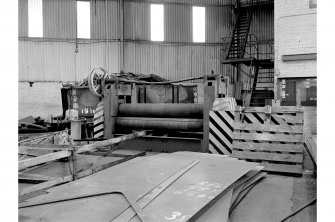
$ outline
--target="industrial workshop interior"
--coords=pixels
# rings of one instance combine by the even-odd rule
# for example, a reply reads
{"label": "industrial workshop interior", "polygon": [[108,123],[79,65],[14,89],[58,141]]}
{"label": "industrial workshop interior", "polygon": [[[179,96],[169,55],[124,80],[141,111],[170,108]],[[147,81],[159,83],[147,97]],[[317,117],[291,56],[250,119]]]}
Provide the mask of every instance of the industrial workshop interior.
{"label": "industrial workshop interior", "polygon": [[317,220],[317,7],[317,0],[18,0],[18,57],[18,216],[18,221],[30,221],[159,222],[163,221],[230,222],[313,222]]}

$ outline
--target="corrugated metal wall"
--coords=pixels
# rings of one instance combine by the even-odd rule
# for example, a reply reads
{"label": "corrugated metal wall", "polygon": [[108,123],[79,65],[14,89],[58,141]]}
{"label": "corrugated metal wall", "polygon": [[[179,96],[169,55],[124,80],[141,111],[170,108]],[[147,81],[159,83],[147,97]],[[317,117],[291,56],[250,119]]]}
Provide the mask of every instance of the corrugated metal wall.
{"label": "corrugated metal wall", "polygon": [[[124,60],[125,64],[124,71],[128,72],[143,73],[147,74],[154,73],[171,80],[209,74],[212,70],[216,73],[231,72],[232,68],[227,65],[225,66],[220,65],[220,54],[221,44],[219,43],[222,37],[226,36],[234,26],[234,18],[231,6],[214,7],[210,6],[206,7],[206,41],[214,44],[192,44],[192,5],[170,4],[164,5],[165,29],[165,41],[171,44],[150,43],[150,4],[136,2],[125,2],[125,9],[125,39],[140,40],[145,42],[126,42]],[[223,1],[178,1],[178,3],[188,3],[205,4],[203,3],[223,4]],[[229,2],[224,4],[230,4],[230,0]]]}
{"label": "corrugated metal wall", "polygon": [[21,37],[27,37],[28,35],[28,0],[20,0],[18,6],[18,13],[19,17],[18,18],[18,35]]}
{"label": "corrugated metal wall", "polygon": [[164,7],[165,21],[164,19],[165,25],[164,24],[165,29],[165,41],[170,42],[191,42],[192,40],[192,6],[184,5],[167,5]]}
{"label": "corrugated metal wall", "polygon": [[132,1],[147,3],[160,3],[165,4],[163,3],[174,4],[190,4],[195,5],[193,4],[200,5],[230,5],[232,4],[232,0],[125,0],[125,2],[134,2]]}
{"label": "corrugated metal wall", "polygon": [[[125,43],[125,72],[145,73],[148,74],[153,73],[157,74],[167,79],[174,80],[191,77],[198,76],[205,74],[210,74],[212,69],[215,73],[220,73],[221,66],[220,63],[220,45],[176,45],[172,46],[168,45],[150,44],[144,43],[140,44],[136,43]],[[231,67],[227,67],[228,71]]]}
{"label": "corrugated metal wall", "polygon": [[84,43],[78,44],[78,53],[75,52],[75,44],[67,42],[55,42],[51,41],[47,42],[39,41],[19,41],[19,80],[22,81],[80,81],[87,76],[92,68],[98,66],[109,67],[109,71],[114,72],[119,72],[119,58],[118,54],[119,44],[118,42],[112,42],[108,43],[109,47],[109,60],[108,64],[105,63],[106,59],[105,43],[101,42],[86,44]]}
{"label": "corrugated metal wall", "polygon": [[234,17],[233,11],[231,7],[206,7],[206,42],[220,42],[222,37],[230,36],[233,30],[235,23],[235,15]]}
{"label": "corrugated metal wall", "polygon": [[[61,38],[72,39],[76,37],[76,0],[43,0],[43,22],[44,38]],[[119,27],[119,16],[118,11],[119,3],[116,1],[107,1],[107,8],[106,6],[106,2],[102,0],[92,1],[91,2],[91,39],[106,39],[106,7],[107,9],[107,19],[108,39],[118,39]],[[20,4],[22,8],[27,7],[26,4],[27,0],[20,0]],[[20,11],[28,11],[25,9]]]}
{"label": "corrugated metal wall", "polygon": [[[233,71],[229,65],[220,65],[220,39],[230,34],[234,26],[235,20],[231,5],[231,0],[213,0],[209,1],[203,0],[163,0],[169,3],[165,5],[165,38],[167,43],[150,43],[150,4],[146,1],[125,1],[124,6],[124,71],[145,74],[154,73],[168,79],[176,79],[208,74],[212,69],[216,73],[228,74]],[[79,81],[89,73],[92,67],[97,65],[107,67],[110,72],[120,72],[119,62],[120,60],[119,41],[106,43],[105,12],[105,0],[91,0],[91,29],[92,39],[79,42],[79,52],[75,54],[75,34],[76,4],[75,0],[43,0],[44,26],[44,39],[21,38],[19,42],[19,81]],[[207,4],[206,9],[206,44],[192,44],[192,8],[190,4]],[[250,33],[257,33],[258,38],[264,40],[273,39],[273,11],[257,11],[254,16]],[[108,38],[116,40],[120,38],[118,1],[108,1]],[[19,37],[27,37],[28,30],[27,15],[27,0],[19,0]],[[107,59],[110,61],[106,65],[106,47],[108,52]]]}
{"label": "corrugated metal wall", "polygon": [[76,38],[76,0],[43,0],[43,36],[46,38]]}
{"label": "corrugated metal wall", "polygon": [[252,21],[250,29],[250,34],[255,34],[258,38],[260,40],[274,40],[274,11],[273,9],[271,10],[258,10],[253,13]]}
{"label": "corrugated metal wall", "polygon": [[150,38],[150,8],[148,4],[137,3],[131,2],[125,2],[124,5],[124,39],[139,40],[149,40]]}
{"label": "corrugated metal wall", "polygon": [[101,0],[97,0],[99,1],[91,1],[91,38],[94,39],[106,39],[106,32],[108,29],[108,39],[119,39],[119,13],[118,6],[119,8],[119,3],[115,1],[107,1],[107,22],[108,26],[106,31],[106,2]]}
{"label": "corrugated metal wall", "polygon": [[[22,37],[19,41],[19,81],[80,81],[87,76],[92,68],[96,66],[102,66],[107,68],[112,72],[119,72],[119,42],[112,41],[107,44],[106,39],[105,17],[106,13],[105,1],[99,0],[95,1],[91,1],[91,36],[93,40],[79,40],[77,53],[75,52],[76,46],[75,40],[76,34],[76,0],[43,0],[43,38],[38,39],[34,38],[28,38],[28,0],[19,0],[19,37]],[[108,1],[107,7],[108,37],[109,40],[118,39],[119,27],[119,16],[118,11],[119,3],[116,1]]]}
{"label": "corrugated metal wall", "polygon": [[[165,28],[164,32],[165,34],[165,41],[170,42],[192,42],[192,5],[172,4],[168,4],[164,6]],[[150,40],[150,4],[148,4],[145,2],[125,2],[125,39],[138,40]],[[206,6],[206,42],[219,42],[221,38],[229,34],[229,31],[233,29],[235,21],[232,7],[228,6]],[[206,3],[206,1],[193,1],[199,3]],[[184,1],[187,2],[194,2],[192,1]]]}

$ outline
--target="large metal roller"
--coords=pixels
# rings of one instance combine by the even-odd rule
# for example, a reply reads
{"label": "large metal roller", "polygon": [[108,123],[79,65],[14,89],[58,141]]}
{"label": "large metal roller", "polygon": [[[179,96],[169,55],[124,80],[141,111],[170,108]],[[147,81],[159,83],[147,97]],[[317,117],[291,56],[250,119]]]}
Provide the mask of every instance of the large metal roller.
{"label": "large metal roller", "polygon": [[169,104],[120,104],[119,106],[118,115],[128,117],[155,117],[178,118],[203,118],[203,104],[190,104],[173,103]]}
{"label": "large metal roller", "polygon": [[117,117],[116,120],[116,127],[120,127],[123,129],[129,129],[136,130],[134,129],[161,130],[169,130],[189,132],[201,132],[203,129],[203,120],[201,119],[196,119],[174,118],[146,118],[140,117],[142,118],[136,117]]}

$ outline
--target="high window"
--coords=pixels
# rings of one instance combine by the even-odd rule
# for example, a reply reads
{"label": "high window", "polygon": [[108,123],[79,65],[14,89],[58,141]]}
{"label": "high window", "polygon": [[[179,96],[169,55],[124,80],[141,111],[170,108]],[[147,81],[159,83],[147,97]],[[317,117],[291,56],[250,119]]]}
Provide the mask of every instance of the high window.
{"label": "high window", "polygon": [[80,38],[90,38],[90,2],[88,1],[77,1],[77,37]]}
{"label": "high window", "polygon": [[42,0],[28,0],[28,36],[31,37],[43,37],[43,15],[42,4]]}
{"label": "high window", "polygon": [[199,7],[193,6],[192,15],[193,13],[193,42],[205,42],[205,7]]}
{"label": "high window", "polygon": [[151,41],[164,41],[164,7],[163,5],[155,4],[151,4],[150,10],[151,20]]}

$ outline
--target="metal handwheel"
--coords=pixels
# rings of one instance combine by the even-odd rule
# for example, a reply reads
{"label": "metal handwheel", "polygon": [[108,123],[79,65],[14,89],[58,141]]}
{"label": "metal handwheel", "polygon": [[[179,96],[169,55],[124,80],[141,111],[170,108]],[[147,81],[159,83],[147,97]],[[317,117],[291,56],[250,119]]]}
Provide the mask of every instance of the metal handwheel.
{"label": "metal handwheel", "polygon": [[97,96],[98,97],[102,97],[102,91],[101,80],[105,78],[107,75],[107,70],[101,67],[97,67],[93,69],[92,70],[88,77],[88,83],[89,89],[93,95]]}

